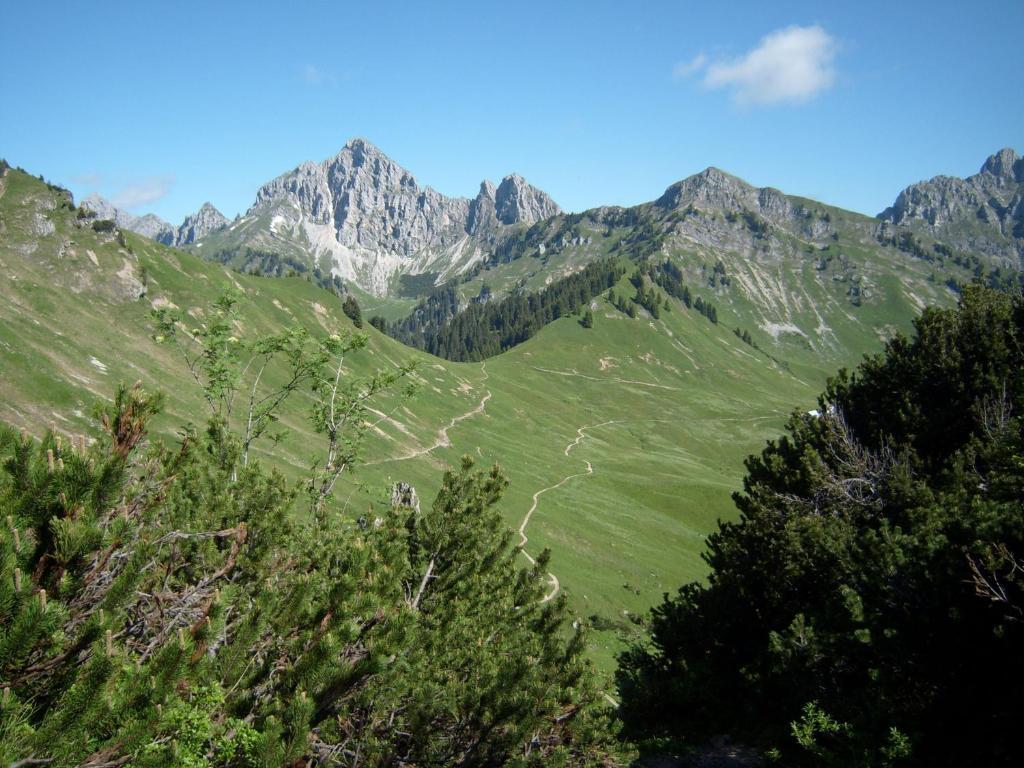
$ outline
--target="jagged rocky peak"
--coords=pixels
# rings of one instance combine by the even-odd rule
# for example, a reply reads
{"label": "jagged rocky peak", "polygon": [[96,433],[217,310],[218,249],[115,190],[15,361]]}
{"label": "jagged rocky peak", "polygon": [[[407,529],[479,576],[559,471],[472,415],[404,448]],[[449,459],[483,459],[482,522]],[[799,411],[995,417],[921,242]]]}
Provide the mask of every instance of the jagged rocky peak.
{"label": "jagged rocky peak", "polygon": [[82,205],[92,211],[101,219],[111,219],[120,227],[144,236],[169,246],[179,246],[192,243],[210,232],[226,226],[229,222],[213,205],[207,202],[197,212],[186,217],[182,225],[176,228],[153,213],[137,216],[118,208],[109,201],[95,193],[83,198]]}
{"label": "jagged rocky peak", "polygon": [[670,209],[692,205],[717,209],[738,210],[753,204],[757,196],[757,190],[742,180],[715,167],[711,167],[671,185],[655,203],[658,207]]}
{"label": "jagged rocky peak", "polygon": [[508,176],[496,187],[486,180],[475,199],[445,196],[428,186],[420,186],[412,174],[365,139],[357,138],[348,142],[336,155],[320,163],[307,162],[261,187],[250,214],[272,213],[295,225],[307,223],[327,229],[340,246],[408,257],[427,248],[446,248],[467,235],[489,235],[500,225],[532,223],[559,213],[560,209],[549,196],[517,175]]}
{"label": "jagged rocky peak", "polygon": [[81,202],[81,206],[93,212],[99,219],[112,220],[119,226],[127,228],[129,224],[137,218],[131,214],[116,207],[109,201],[98,194],[94,193],[84,198]]}
{"label": "jagged rocky peak", "polygon": [[985,254],[996,264],[1020,268],[1024,265],[1024,161],[1014,149],[1004,148],[987,158],[978,173],[964,179],[948,176],[940,176],[909,186],[900,193],[893,205],[878,215],[883,221],[922,229],[956,249]]}
{"label": "jagged rocky peak", "polygon": [[175,240],[175,245],[189,244],[195,242],[211,232],[218,230],[230,223],[228,219],[215,207],[209,202],[205,202],[197,212],[186,217],[183,223],[178,229]]}
{"label": "jagged rocky peak", "polygon": [[245,216],[246,224],[223,238],[234,247],[248,246],[288,253],[325,269],[374,293],[384,295],[396,276],[435,272],[440,275],[455,274],[483,258],[485,249],[498,239],[504,226],[522,223],[530,224],[561,212],[549,196],[514,174],[496,186],[485,180],[474,198],[450,197],[417,182],[416,177],[368,141],[358,137],[347,142],[338,153],[320,162],[307,162],[263,185]]}
{"label": "jagged rocky peak", "polygon": [[1011,219],[1015,219],[1020,208],[1021,186],[1024,181],[1024,162],[1013,149],[1004,148],[986,159],[978,173],[965,179],[949,176],[939,176],[909,186],[900,193],[893,205],[881,213],[878,217],[896,224],[919,221],[938,228],[971,217],[984,222],[1004,226]]}
{"label": "jagged rocky peak", "polygon": [[411,174],[364,139],[352,139],[334,156],[320,163],[308,162],[262,186],[250,214],[270,212],[295,225],[308,223],[324,229],[342,247],[409,256],[429,246],[447,246],[464,234],[470,201],[462,198],[449,198],[428,187],[421,188]]}
{"label": "jagged rocky peak", "polygon": [[1024,159],[1011,148],[1004,148],[987,158],[981,169],[981,173],[985,173],[998,178],[1024,184]]}
{"label": "jagged rocky peak", "polygon": [[468,214],[466,230],[470,235],[480,235],[496,231],[499,223],[496,210],[496,188],[492,182],[486,180],[481,182],[478,194],[470,204]]}
{"label": "jagged rocky peak", "polygon": [[714,167],[710,167],[670,186],[654,204],[658,207],[671,210],[691,206],[700,209],[735,213],[745,211],[756,212],[774,223],[785,226],[796,223],[804,227],[791,199],[778,190],[770,187],[757,188],[739,178]]}
{"label": "jagged rocky peak", "polygon": [[521,223],[532,224],[560,213],[561,209],[547,194],[530,184],[519,174],[511,174],[504,178],[494,194],[496,216],[501,223],[507,225]]}
{"label": "jagged rocky peak", "polygon": [[150,213],[133,219],[130,225],[125,227],[132,231],[166,245],[176,245],[176,233],[172,225],[154,214]]}
{"label": "jagged rocky peak", "polygon": [[113,220],[118,227],[128,230],[168,245],[174,245],[175,230],[170,224],[154,214],[146,214],[139,217],[117,207],[109,201],[94,192],[83,199],[81,205],[90,210],[100,219],[106,219]]}

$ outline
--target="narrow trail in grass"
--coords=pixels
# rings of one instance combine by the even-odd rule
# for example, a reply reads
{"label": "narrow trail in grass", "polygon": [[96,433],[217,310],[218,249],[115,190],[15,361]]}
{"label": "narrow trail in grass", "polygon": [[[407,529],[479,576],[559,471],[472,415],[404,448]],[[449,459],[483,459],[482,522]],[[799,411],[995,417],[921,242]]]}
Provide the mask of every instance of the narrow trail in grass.
{"label": "narrow trail in grass", "polygon": [[[492,397],[492,392],[488,389],[478,404],[468,411],[452,418],[447,424],[438,430],[437,437],[432,445],[400,456],[387,458],[365,463],[364,466],[370,466],[413,459],[430,453],[439,448],[446,448],[452,445],[448,432],[458,424],[463,421],[483,413],[487,403]],[[484,361],[481,368],[483,376],[480,383],[482,386],[490,377],[486,370],[486,364]]]}
{"label": "narrow trail in grass", "polygon": [[680,387],[677,387],[650,382],[635,380],[624,379],[617,377],[597,377],[580,373],[574,370],[570,371],[562,371],[534,366],[532,366],[533,370],[556,375],[581,378],[602,383],[627,384],[655,388],[674,391],[680,391]]}
{"label": "narrow trail in grass", "polygon": [[[550,491],[556,490],[570,480],[594,474],[593,464],[585,459],[586,471],[568,475],[552,485],[541,489],[533,494],[531,506],[525,515],[518,529],[523,556],[533,565],[537,561],[524,549],[529,540],[525,530],[538,506],[540,496]],[[586,431],[614,424],[626,424],[676,421],[674,419],[626,419],[608,420],[598,423],[584,426],[577,429],[577,436],[564,448],[564,455],[569,456],[573,448],[577,447],[587,436]],[[548,578],[551,589],[540,602],[547,602],[554,598],[560,590],[560,582],[554,573],[548,572]],[[766,417],[755,417],[751,420]]]}
{"label": "narrow trail in grass", "polygon": [[[569,475],[553,485],[542,489],[533,494],[532,504],[520,525],[518,531],[523,554],[532,565],[537,562],[525,549],[528,539],[525,530],[538,505],[539,498],[542,494],[556,489],[572,479],[593,474],[593,468],[590,462],[586,461],[586,471]],[[551,591],[542,598],[541,602],[546,603],[555,597],[560,590],[560,582],[553,573],[549,572],[548,577]]]}
{"label": "narrow trail in grass", "polygon": [[[535,564],[535,559],[524,549],[528,541],[526,529],[534,512],[537,508],[540,496],[550,491],[557,489],[570,480],[580,477],[592,475],[594,471],[591,461],[585,461],[586,471],[568,475],[553,485],[542,489],[533,494],[531,506],[524,517],[518,530],[522,552],[531,565]],[[577,446],[586,436],[586,430],[617,423],[625,423],[618,420],[609,420],[596,424],[583,426],[577,429],[577,437],[565,447],[564,453],[567,457],[573,448]],[[548,578],[551,589],[540,602],[545,603],[553,599],[560,590],[560,582],[553,572],[548,572]]]}

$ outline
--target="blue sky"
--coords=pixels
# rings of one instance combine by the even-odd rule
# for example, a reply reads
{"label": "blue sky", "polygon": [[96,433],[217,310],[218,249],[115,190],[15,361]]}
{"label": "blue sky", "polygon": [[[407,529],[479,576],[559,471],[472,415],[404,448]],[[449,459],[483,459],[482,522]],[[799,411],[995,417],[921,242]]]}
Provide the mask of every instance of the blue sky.
{"label": "blue sky", "polygon": [[231,216],[248,208],[259,185],[304,161],[328,158],[354,135],[367,138],[429,185],[447,194],[473,196],[481,180],[519,172],[570,210],[651,200],[673,182],[712,164],[761,184],[872,214],[884,208],[906,184],[941,173],[967,175],[976,171],[987,155],[1005,145],[1024,150],[1024,46],[1020,45],[1024,6],[1020,0],[960,2],[765,3],[649,2],[511,3],[267,3],[263,2],[3,3],[0,7],[0,157],[71,188],[79,198],[95,190],[138,213],[152,211],[176,223],[207,199]]}

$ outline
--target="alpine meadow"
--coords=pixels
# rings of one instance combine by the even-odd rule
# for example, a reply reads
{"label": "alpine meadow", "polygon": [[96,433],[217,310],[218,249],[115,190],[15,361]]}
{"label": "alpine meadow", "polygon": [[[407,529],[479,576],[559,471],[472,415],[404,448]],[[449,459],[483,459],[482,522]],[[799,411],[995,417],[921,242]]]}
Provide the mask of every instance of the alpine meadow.
{"label": "alpine meadow", "polygon": [[[1006,143],[1023,141],[1024,112],[1007,97],[1024,62],[1010,35],[1022,9],[994,0],[975,9],[938,9],[929,23],[962,46],[923,66],[932,44],[908,8],[892,11],[891,30],[869,28],[849,11],[746,9],[736,27],[715,9],[589,7],[497,9],[336,6],[189,8],[169,6],[0,11],[6,28],[37,37],[50,59],[31,70],[27,37],[2,54],[6,119],[0,124],[0,301],[0,766],[294,768],[892,766],[1021,765],[1024,673],[1024,159]],[[86,60],[58,104],[40,95]],[[827,190],[813,198],[750,183],[729,171],[791,189]],[[902,142],[877,140],[876,107]]]}

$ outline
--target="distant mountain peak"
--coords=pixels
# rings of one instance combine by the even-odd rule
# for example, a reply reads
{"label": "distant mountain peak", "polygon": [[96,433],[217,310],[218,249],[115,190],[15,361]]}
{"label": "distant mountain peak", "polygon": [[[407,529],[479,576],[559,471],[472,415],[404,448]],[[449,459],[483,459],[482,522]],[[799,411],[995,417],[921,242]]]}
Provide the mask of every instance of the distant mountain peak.
{"label": "distant mountain peak", "polygon": [[120,227],[144,236],[166,245],[179,246],[192,243],[209,233],[230,223],[209,201],[196,212],[187,216],[182,224],[176,228],[161,218],[151,213],[137,216],[119,208],[98,194],[94,193],[83,199],[81,205],[91,210],[100,218],[112,220]]}
{"label": "distant mountain peak", "polygon": [[670,185],[654,205],[663,208],[675,208],[692,204],[701,204],[714,208],[721,208],[731,210],[746,207],[752,204],[751,195],[756,197],[757,189],[741,179],[714,167],[710,167]]}
{"label": "distant mountain peak", "polygon": [[475,198],[451,197],[418,183],[414,175],[367,140],[359,137],[350,139],[337,154],[320,162],[306,162],[262,186],[246,216],[262,221],[258,228],[245,227],[236,234],[248,244],[286,249],[318,263],[325,256],[335,274],[381,294],[396,274],[419,274],[426,270],[442,272],[481,257],[481,246],[491,242],[503,226],[531,224],[562,212],[552,198],[517,174],[509,174],[496,186],[488,180],[483,181]]}
{"label": "distant mountain peak", "polygon": [[1008,147],[1000,150],[987,158],[981,169],[980,173],[986,173],[998,177],[1019,182],[1024,182],[1024,164],[1020,155],[1013,149]]}
{"label": "distant mountain peak", "polygon": [[987,158],[977,174],[964,178],[940,176],[911,185],[901,191],[893,205],[879,214],[879,218],[893,224],[922,228],[958,250],[979,252],[995,258],[1000,263],[1019,269],[1024,265],[1024,160],[1013,148],[1003,148]]}
{"label": "distant mountain peak", "polygon": [[347,149],[355,151],[361,151],[370,154],[374,153],[379,154],[384,154],[377,146],[367,139],[363,137],[358,136],[352,138],[344,145],[343,149]]}
{"label": "distant mountain peak", "polygon": [[175,236],[175,245],[181,245],[193,243],[212,232],[227,226],[230,222],[220,211],[209,202],[205,202],[197,212],[186,217],[182,224],[178,229]]}
{"label": "distant mountain peak", "polygon": [[501,223],[507,225],[518,223],[533,223],[561,213],[561,209],[546,193],[530,184],[519,174],[514,173],[504,177],[494,194],[496,216]]}

